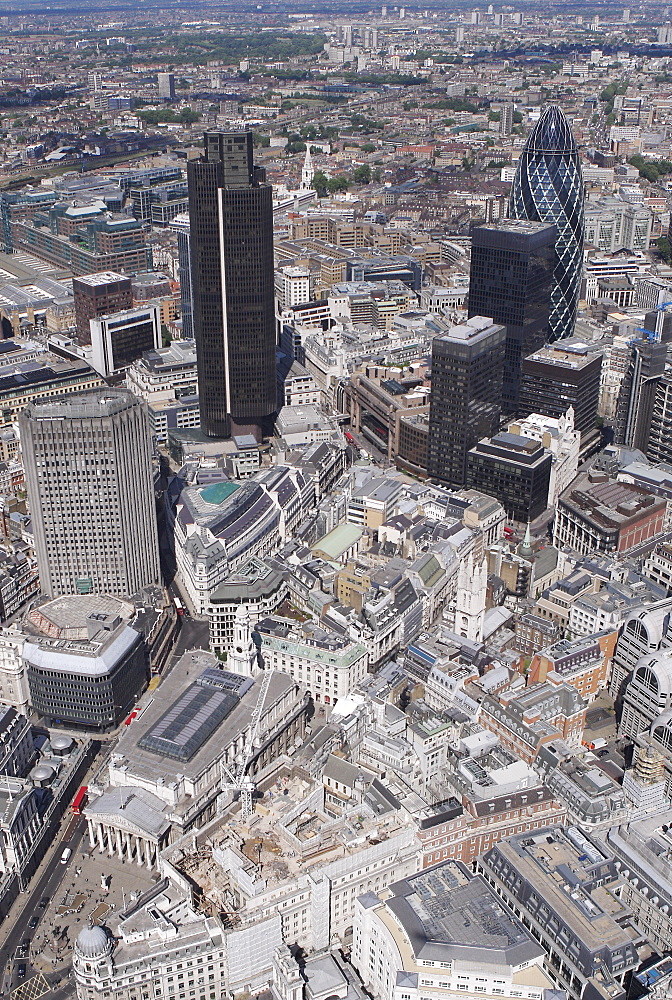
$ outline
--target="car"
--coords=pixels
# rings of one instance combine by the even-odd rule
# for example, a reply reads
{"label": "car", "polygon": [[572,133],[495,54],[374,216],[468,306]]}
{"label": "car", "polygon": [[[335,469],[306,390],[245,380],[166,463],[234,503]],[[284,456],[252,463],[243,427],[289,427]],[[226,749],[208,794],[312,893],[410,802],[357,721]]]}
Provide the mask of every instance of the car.
{"label": "car", "polygon": [[49,898],[48,897],[44,897],[39,900],[38,907],[41,909],[45,909],[47,906],[49,902]]}
{"label": "car", "polygon": [[31,942],[31,938],[27,938],[22,941],[22,942],[21,946],[26,954],[29,950]]}
{"label": "car", "polygon": [[602,749],[598,751],[597,752],[597,756],[600,758],[604,758],[608,756],[609,756],[610,751],[607,749]]}
{"label": "car", "polygon": [[20,963],[18,967],[18,977],[20,978],[24,978],[26,974],[26,970],[27,968],[25,963]]}
{"label": "car", "polygon": [[38,925],[39,919],[37,915],[33,915],[30,919],[28,925],[29,929],[34,930]]}

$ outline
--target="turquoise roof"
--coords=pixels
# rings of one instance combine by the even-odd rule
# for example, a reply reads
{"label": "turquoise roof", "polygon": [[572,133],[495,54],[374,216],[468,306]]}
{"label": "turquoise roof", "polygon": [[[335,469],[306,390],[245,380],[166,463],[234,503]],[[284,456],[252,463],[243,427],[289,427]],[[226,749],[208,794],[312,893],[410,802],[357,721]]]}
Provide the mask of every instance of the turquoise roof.
{"label": "turquoise roof", "polygon": [[200,492],[201,497],[206,503],[214,505],[220,504],[239,488],[239,484],[234,482],[227,481],[223,481],[204,487]]}

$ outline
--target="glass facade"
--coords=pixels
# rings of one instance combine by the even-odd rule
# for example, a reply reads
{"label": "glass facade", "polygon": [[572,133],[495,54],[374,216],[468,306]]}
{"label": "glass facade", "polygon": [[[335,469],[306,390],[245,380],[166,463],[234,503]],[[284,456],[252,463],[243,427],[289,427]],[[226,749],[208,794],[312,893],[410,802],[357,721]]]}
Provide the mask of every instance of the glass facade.
{"label": "glass facade", "polygon": [[188,163],[193,333],[196,340],[201,430],[210,436],[225,437],[242,430],[256,431],[277,410],[274,293],[272,189],[265,181],[265,172],[253,164],[253,142],[251,132],[207,132],[203,158]]}
{"label": "glass facade", "polygon": [[578,149],[567,118],[557,106],[550,106],[544,110],[528,137],[519,161],[511,192],[510,215],[512,219],[524,219],[555,224],[557,231],[556,245],[557,259],[554,268],[551,311],[549,320],[550,342],[572,336],[577,310],[581,277],[584,239],[584,190]]}
{"label": "glass facade", "polygon": [[468,451],[483,437],[490,437],[498,431],[500,418],[502,375],[506,330],[502,325],[494,325],[480,317],[473,317],[465,325],[453,328],[450,334],[434,339],[432,349],[432,389],[430,399],[428,450],[428,476],[456,486],[466,484]]}
{"label": "glass facade", "polygon": [[472,245],[469,292],[469,315],[487,316],[507,328],[502,387],[502,411],[509,415],[517,415],[519,406],[522,359],[545,345],[548,339],[555,256],[556,226],[547,224],[518,220],[508,220],[474,228],[472,235]]}

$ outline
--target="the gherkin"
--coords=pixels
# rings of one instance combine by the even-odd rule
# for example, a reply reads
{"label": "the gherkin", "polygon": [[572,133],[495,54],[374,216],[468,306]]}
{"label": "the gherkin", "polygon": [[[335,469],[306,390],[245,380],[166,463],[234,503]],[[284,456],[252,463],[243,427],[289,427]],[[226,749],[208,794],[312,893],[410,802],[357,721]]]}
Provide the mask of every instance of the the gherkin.
{"label": "the gherkin", "polygon": [[549,106],[543,112],[528,137],[518,163],[510,198],[510,217],[555,224],[557,229],[556,250],[557,258],[554,269],[549,324],[551,341],[572,336],[577,312],[583,259],[584,231],[584,191],[578,149],[567,118],[557,106]]}

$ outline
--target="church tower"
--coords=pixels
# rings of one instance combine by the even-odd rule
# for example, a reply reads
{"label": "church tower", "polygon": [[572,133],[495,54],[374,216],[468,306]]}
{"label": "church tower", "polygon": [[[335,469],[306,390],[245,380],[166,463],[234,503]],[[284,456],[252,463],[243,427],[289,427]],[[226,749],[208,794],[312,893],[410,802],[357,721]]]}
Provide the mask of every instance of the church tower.
{"label": "church tower", "polygon": [[309,145],[307,145],[303,167],[300,188],[302,190],[311,190],[315,173],[312,161]]}
{"label": "church tower", "polygon": [[456,634],[477,643],[482,641],[484,617],[486,608],[487,586],[487,562],[484,558],[481,563],[474,563],[473,554],[470,553],[468,559],[461,563],[459,574],[456,598],[455,623],[454,630]]}
{"label": "church tower", "polygon": [[228,671],[248,677],[253,677],[259,672],[257,648],[252,637],[252,630],[249,612],[247,607],[241,604],[236,613],[234,621],[233,640],[228,652],[225,667]]}

